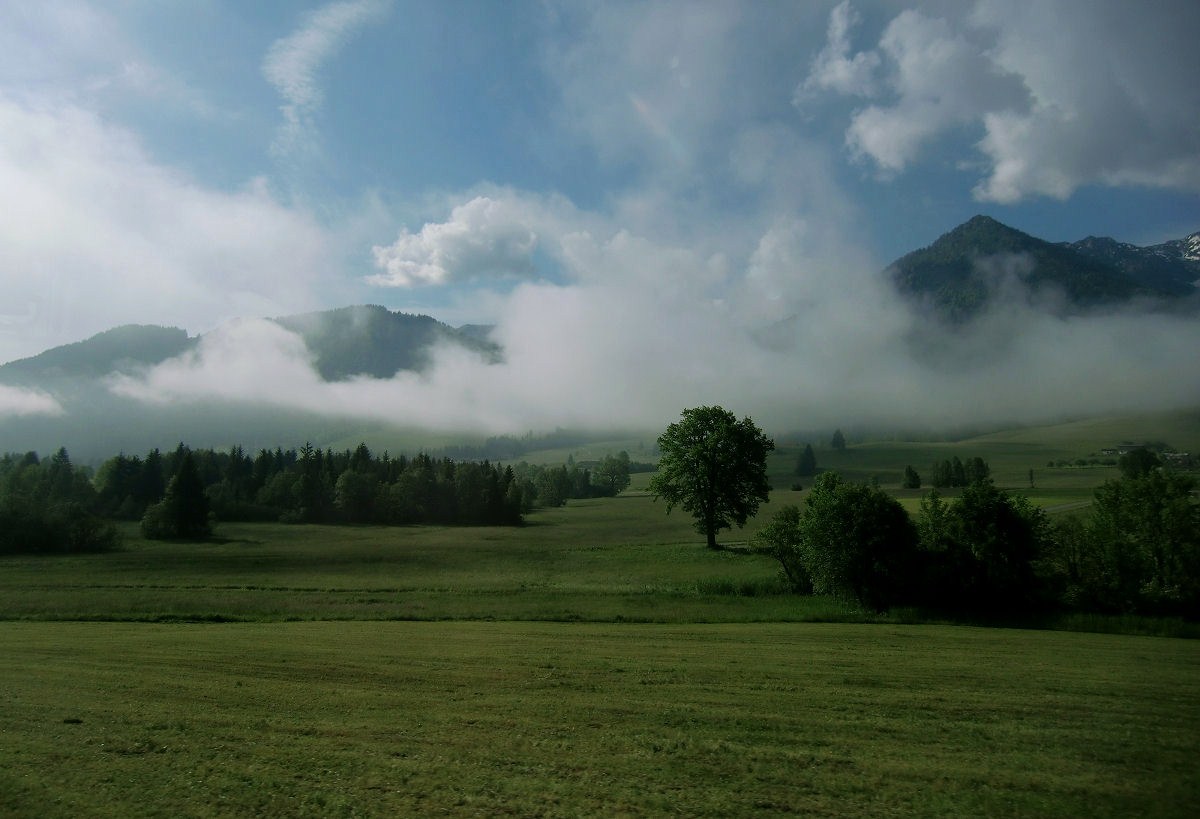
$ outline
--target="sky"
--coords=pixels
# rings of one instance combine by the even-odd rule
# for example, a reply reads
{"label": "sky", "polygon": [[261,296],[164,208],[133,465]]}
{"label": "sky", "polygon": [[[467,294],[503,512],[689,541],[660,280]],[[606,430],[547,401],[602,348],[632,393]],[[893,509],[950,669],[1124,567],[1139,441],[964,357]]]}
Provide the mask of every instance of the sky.
{"label": "sky", "polygon": [[[827,423],[839,417],[937,423],[1005,414],[1029,417],[1141,406],[1152,393],[1163,406],[1197,404],[1196,323],[1129,313],[1100,319],[1051,320],[1017,300],[937,361],[910,349],[914,318],[896,307],[879,271],[979,212],[1053,242],[1103,235],[1145,246],[1200,231],[1200,4],[1159,0],[1042,0],[782,2],[418,2],[361,0],[315,3],[224,0],[15,0],[0,8],[0,363],[129,323],[163,324],[210,335],[202,353],[112,387],[141,400],[267,400],[268,393],[330,413],[362,413],[427,425],[519,432],[536,426],[662,423],[690,404],[722,402],[780,423]],[[430,315],[449,324],[494,323],[507,363],[490,368],[447,348],[427,375],[324,386],[294,339],[253,319],[363,303]],[[0,413],[63,412],[53,397],[5,388]]]}

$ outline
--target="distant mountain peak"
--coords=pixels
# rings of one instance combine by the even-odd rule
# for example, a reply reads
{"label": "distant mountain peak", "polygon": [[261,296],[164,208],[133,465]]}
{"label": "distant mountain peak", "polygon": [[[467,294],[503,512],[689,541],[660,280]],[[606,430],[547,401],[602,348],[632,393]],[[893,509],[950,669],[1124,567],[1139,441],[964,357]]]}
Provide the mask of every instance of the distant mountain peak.
{"label": "distant mountain peak", "polygon": [[1015,254],[1025,259],[1019,278],[1031,293],[1054,291],[1061,310],[1080,311],[1140,298],[1172,303],[1196,297],[1196,282],[1200,277],[1200,233],[1147,249],[1105,237],[1090,236],[1076,243],[1051,243],[1008,226],[981,213],[945,233],[929,246],[908,254],[889,265],[887,272],[900,294],[952,325],[968,321],[986,309],[998,284],[988,276],[987,260]]}
{"label": "distant mountain peak", "polygon": [[955,229],[972,228],[1001,228],[1005,230],[1016,230],[986,214],[976,214]]}

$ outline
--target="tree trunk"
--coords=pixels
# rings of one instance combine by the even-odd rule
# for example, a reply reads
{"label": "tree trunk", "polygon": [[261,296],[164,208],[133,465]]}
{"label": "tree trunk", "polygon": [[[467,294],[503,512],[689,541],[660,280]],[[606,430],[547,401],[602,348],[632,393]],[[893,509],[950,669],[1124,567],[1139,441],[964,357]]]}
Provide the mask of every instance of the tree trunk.
{"label": "tree trunk", "polygon": [[715,527],[709,526],[707,529],[707,546],[709,549],[718,550],[720,547],[716,540],[716,531]]}

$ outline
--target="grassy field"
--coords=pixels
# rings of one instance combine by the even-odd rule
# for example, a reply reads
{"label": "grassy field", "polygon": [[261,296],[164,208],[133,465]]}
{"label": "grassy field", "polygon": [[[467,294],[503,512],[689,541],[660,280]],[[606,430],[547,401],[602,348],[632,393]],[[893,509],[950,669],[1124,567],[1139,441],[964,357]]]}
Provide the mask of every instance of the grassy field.
{"label": "grassy field", "polygon": [[[782,621],[853,617],[853,611],[839,601],[786,594],[771,559],[739,552],[707,550],[685,515],[669,515],[646,495],[572,502],[568,507],[537,512],[526,527],[335,527],[256,524],[223,524],[217,542],[178,544],[142,540],[131,525],[122,551],[110,554],[3,558],[0,574],[0,619],[257,620],[318,619],[473,619],[691,622]],[[744,539],[753,527],[734,535]]]}
{"label": "grassy field", "polygon": [[[535,512],[522,528],[344,527],[221,524],[214,542],[173,544],[144,541],[130,525],[123,549],[109,554],[0,559],[0,816],[777,815],[1193,816],[1200,806],[1200,641],[1142,636],[905,623],[904,611],[881,619],[833,599],[786,594],[772,561],[740,550],[710,552],[685,516],[649,499],[642,473],[624,495]],[[924,472],[936,458],[982,456],[1001,485],[1022,489],[1054,513],[1077,508],[1114,469],[1044,469],[1046,460],[1078,458],[1135,435],[1110,425],[1078,423],[951,442],[882,442],[817,453],[821,466],[893,489],[906,463]],[[788,490],[799,449],[792,444],[772,456],[773,501],[745,529],[723,534],[725,544],[743,545],[783,503],[800,503],[805,494]],[[1074,617],[1059,626],[1194,635],[1197,625]],[[1148,425],[1142,437],[1188,448],[1197,418]],[[921,492],[895,492],[913,510]]]}
{"label": "grassy field", "polygon": [[1200,642],[955,627],[822,624],[624,625],[454,622],[171,625],[93,623],[5,623],[1,628],[0,813],[47,816],[422,815],[681,815],[1193,816],[1200,807]]}

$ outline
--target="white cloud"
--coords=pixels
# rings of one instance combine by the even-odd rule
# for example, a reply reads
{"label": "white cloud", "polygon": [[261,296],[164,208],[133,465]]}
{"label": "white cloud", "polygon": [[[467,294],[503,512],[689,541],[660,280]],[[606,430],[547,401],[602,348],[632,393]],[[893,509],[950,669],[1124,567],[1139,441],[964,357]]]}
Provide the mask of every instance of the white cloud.
{"label": "white cloud", "polygon": [[62,407],[54,397],[42,391],[25,389],[8,385],[0,384],[0,418],[15,416],[43,415],[58,416],[65,412]]}
{"label": "white cloud", "polygon": [[271,321],[262,319],[236,319],[202,336],[195,349],[153,368],[143,377],[115,376],[110,386],[114,392],[150,403],[162,404],[180,400],[202,398],[238,402],[262,402],[308,408],[322,385],[302,337]]}
{"label": "white cloud", "polygon": [[334,257],[330,235],[306,213],[278,204],[259,181],[233,192],[213,190],[148,158],[135,134],[109,124],[86,109],[50,100],[25,105],[0,94],[0,208],[6,215],[0,222],[0,289],[11,314],[0,327],[0,360],[36,353],[53,343],[77,340],[124,322],[152,322],[204,329],[232,316],[271,314],[311,306],[317,275],[328,269]]}
{"label": "white cloud", "polygon": [[[796,91],[801,100],[821,90],[848,96],[874,96],[875,102],[852,113],[845,140],[852,153],[868,160],[886,176],[904,171],[927,156],[929,146],[948,133],[979,133],[976,145],[986,173],[973,192],[980,200],[1013,203],[1034,195],[1065,199],[1085,185],[1141,186],[1200,191],[1200,89],[1195,82],[1194,44],[1200,36],[1200,8],[1193,3],[1131,4],[1117,0],[1082,3],[1071,0],[980,0],[973,6],[947,7],[943,17],[912,9],[902,11],[889,22],[876,48],[850,55],[848,32],[858,18],[846,3],[831,14],[827,44]],[[869,83],[877,67],[881,85]]]}
{"label": "white cloud", "polygon": [[952,30],[947,20],[929,17],[917,11],[907,9],[889,23],[880,41],[879,51],[886,59],[889,86],[897,98],[893,105],[872,105],[854,115],[846,137],[851,150],[871,158],[883,172],[899,172],[916,160],[922,146],[946,129],[971,123],[987,111],[1000,110],[1022,103],[1023,91],[1014,77],[1002,75],[977,45]]}
{"label": "white cloud", "polygon": [[867,97],[873,96],[876,92],[875,74],[881,62],[879,55],[873,51],[860,52],[851,57],[850,32],[862,20],[848,0],[843,0],[830,14],[826,44],[814,60],[807,78],[797,89],[794,99],[797,105],[802,105],[806,98],[818,90],[832,91],[840,94]]}
{"label": "white cloud", "polygon": [[974,191],[980,199],[1011,203],[1035,194],[1064,199],[1080,187],[1091,184],[1158,187],[1200,192],[1200,87],[1196,82],[1195,44],[1200,38],[1200,7],[1193,3],[1172,4],[1001,2],[980,1],[972,21],[984,31],[995,31],[996,45],[992,52],[997,67],[1021,76],[1033,99],[1028,107],[1009,111],[990,110],[984,118],[986,133],[979,147],[990,163],[990,173]]}
{"label": "white cloud", "polygon": [[263,74],[285,100],[280,109],[284,119],[272,149],[281,155],[310,152],[314,149],[312,143],[313,118],[323,102],[323,96],[318,77],[322,65],[334,55],[356,31],[381,18],[389,6],[389,0],[346,0],[326,5],[306,15],[303,26],[291,34],[273,43],[263,62]]}
{"label": "white cloud", "polygon": [[478,196],[453,209],[448,220],[440,223],[426,223],[416,235],[404,230],[390,246],[374,246],[373,253],[376,265],[385,272],[368,278],[372,284],[401,287],[449,283],[495,277],[527,278],[535,274],[533,255],[539,242],[533,224],[544,217],[513,197],[498,199],[485,196]]}

